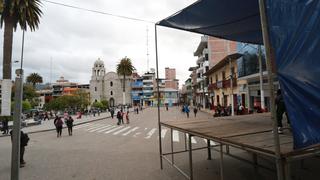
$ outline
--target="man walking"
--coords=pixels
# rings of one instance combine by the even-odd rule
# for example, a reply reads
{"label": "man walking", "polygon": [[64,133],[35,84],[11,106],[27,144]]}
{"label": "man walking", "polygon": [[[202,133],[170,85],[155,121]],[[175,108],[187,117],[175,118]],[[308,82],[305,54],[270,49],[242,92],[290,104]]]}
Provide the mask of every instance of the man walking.
{"label": "man walking", "polygon": [[6,134],[4,135],[8,134],[9,131],[8,120],[6,117],[2,122],[2,127],[3,125],[2,130],[3,130],[3,134]]}
{"label": "man walking", "polygon": [[67,129],[68,127],[68,132],[69,136],[72,136],[72,132],[73,124],[74,120],[73,119],[70,115],[69,117],[66,121]]}
{"label": "man walking", "polygon": [[112,107],[110,110],[111,117],[113,120],[114,116],[114,109]]}
{"label": "man walking", "polygon": [[283,97],[280,88],[277,92],[277,96],[275,100],[276,106],[276,116],[278,124],[278,133],[281,134],[283,133],[282,126],[283,128],[282,122],[283,114],[286,113],[287,121],[288,124],[290,124],[289,118],[287,113]]}
{"label": "man walking", "polygon": [[[26,134],[22,131],[21,130],[20,141],[20,168],[24,167],[26,163],[24,160],[25,146],[27,146],[28,143],[30,139],[29,138],[27,134]],[[13,137],[12,135],[13,133],[11,129],[10,133],[11,137],[11,142]]]}
{"label": "man walking", "polygon": [[198,110],[196,107],[194,107],[193,111],[194,113],[195,118],[196,117]]}

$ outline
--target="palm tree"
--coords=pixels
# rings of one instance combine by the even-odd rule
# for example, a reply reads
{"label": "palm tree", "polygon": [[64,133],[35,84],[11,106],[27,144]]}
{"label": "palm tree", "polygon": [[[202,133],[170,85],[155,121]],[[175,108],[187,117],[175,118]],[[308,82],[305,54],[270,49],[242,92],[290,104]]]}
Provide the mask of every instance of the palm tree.
{"label": "palm tree", "polygon": [[125,97],[125,82],[126,76],[131,76],[133,72],[135,69],[135,68],[132,64],[131,60],[129,58],[125,57],[121,59],[119,64],[117,64],[117,73],[119,76],[123,76],[123,104],[126,104]]}
{"label": "palm tree", "polygon": [[41,83],[43,82],[43,78],[37,73],[31,73],[28,77],[27,75],[26,81],[27,83],[31,83],[33,86],[34,88],[37,83]]}
{"label": "palm tree", "polygon": [[21,29],[25,31],[28,26],[32,32],[37,29],[40,22],[40,19],[42,12],[40,9],[40,0],[1,0],[1,2],[5,1],[2,7],[2,9],[0,21],[1,29],[4,24],[4,31],[3,54],[3,79],[11,79],[12,69],[11,65],[12,57],[12,49],[13,31],[16,30],[17,26],[20,25]]}

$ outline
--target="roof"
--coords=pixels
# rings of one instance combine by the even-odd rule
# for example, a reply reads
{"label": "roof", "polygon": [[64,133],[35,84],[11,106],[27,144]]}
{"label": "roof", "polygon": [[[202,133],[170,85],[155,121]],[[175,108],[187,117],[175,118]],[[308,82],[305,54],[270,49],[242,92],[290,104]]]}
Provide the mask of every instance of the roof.
{"label": "roof", "polygon": [[236,53],[228,55],[221,60],[214,66],[205,73],[202,75],[206,76],[210,75],[223,67],[227,64],[228,64],[231,58],[232,61],[236,60],[242,56],[243,55],[239,53]]}
{"label": "roof", "polygon": [[225,39],[249,43],[259,44],[263,44],[258,0],[248,0],[244,1],[234,0],[199,0],[178,12],[158,22],[157,25],[169,27],[212,36]]}

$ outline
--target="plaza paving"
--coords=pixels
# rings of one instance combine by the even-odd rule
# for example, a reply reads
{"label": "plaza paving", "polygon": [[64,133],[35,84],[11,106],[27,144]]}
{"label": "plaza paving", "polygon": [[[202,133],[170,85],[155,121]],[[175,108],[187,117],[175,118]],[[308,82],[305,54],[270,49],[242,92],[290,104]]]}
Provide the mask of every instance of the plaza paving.
{"label": "plaza paving", "polygon": [[[26,167],[21,169],[21,179],[25,180],[64,179],[99,180],[111,179],[118,180],[158,180],[162,179],[185,180],[186,178],[164,161],[164,169],[160,171],[159,159],[157,119],[156,108],[148,108],[138,114],[130,113],[130,124],[126,124],[119,126],[116,125],[116,119],[104,118],[103,120],[91,122],[74,127],[74,136],[68,136],[64,128],[62,138],[56,138],[55,131],[29,134],[31,139],[26,149],[25,159],[27,163]],[[260,179],[264,180],[275,179],[275,173],[267,170],[261,169],[256,173],[251,165],[242,162],[226,156],[225,161],[225,179],[236,179],[243,180]],[[219,179],[219,155],[213,151],[213,160],[206,160],[207,150],[194,151],[194,171],[195,179]],[[293,164],[293,173],[295,179],[318,179],[320,174],[319,159],[315,158],[304,161],[304,168],[300,168],[300,163]],[[0,180],[10,179],[11,142],[9,137],[2,137],[0,141]],[[168,112],[161,108],[161,116],[162,120],[178,120],[187,116],[180,112],[178,108],[170,108]],[[188,154],[178,154],[175,160],[176,164],[188,173]],[[180,150],[184,149],[184,136],[175,130],[173,134],[174,145],[176,150]],[[161,136],[164,142],[164,148],[167,153],[170,150],[169,145],[169,131],[164,129]],[[192,140],[194,148],[205,146],[205,140],[196,137]],[[233,149],[230,150],[243,158],[251,158],[247,153]],[[199,112],[198,119],[213,118],[209,114]],[[260,159],[260,162],[269,167],[274,168],[269,160]],[[194,119],[192,112],[189,118]]]}

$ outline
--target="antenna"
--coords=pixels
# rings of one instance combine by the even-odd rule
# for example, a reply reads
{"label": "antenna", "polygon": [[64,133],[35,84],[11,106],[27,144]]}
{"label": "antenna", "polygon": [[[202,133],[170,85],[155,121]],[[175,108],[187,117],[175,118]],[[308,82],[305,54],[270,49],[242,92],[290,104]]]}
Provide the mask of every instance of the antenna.
{"label": "antenna", "polygon": [[148,39],[148,30],[149,32],[148,27],[147,25],[146,34],[147,32],[146,36],[147,34],[146,40],[146,44],[147,48],[146,46],[147,54],[146,53],[147,57],[147,71],[149,71],[149,52],[148,43],[149,45],[148,41],[149,37]]}
{"label": "antenna", "polygon": [[52,57],[50,57],[50,86],[52,82]]}

